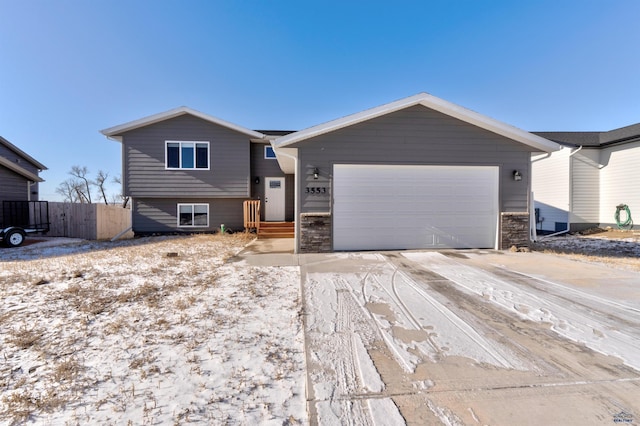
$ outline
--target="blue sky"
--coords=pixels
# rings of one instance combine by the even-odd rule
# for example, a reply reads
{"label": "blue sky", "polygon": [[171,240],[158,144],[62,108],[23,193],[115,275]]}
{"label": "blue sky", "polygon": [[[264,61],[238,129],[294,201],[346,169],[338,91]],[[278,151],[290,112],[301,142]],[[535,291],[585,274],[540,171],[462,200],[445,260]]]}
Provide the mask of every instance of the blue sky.
{"label": "blue sky", "polygon": [[101,136],[99,130],[184,105],[249,128],[297,130],[424,91],[525,130],[608,130],[640,122],[640,36],[637,27],[640,5],[638,0],[526,0],[318,1],[237,0],[221,1],[115,0],[0,0],[0,134],[50,168],[42,174],[41,199],[58,200],[55,190],[73,165],[87,166],[93,176],[100,168],[113,176],[121,173],[120,145]]}

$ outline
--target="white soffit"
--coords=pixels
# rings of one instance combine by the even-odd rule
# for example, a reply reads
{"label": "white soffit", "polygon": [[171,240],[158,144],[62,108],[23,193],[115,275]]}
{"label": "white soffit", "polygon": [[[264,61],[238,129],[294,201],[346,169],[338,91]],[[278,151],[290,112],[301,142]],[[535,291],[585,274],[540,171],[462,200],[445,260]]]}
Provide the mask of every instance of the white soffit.
{"label": "white soffit", "polygon": [[421,105],[516,141],[520,142],[543,152],[552,152],[560,149],[560,145],[541,137],[452,103],[426,93],[420,93],[409,97],[318,125],[276,139],[274,145],[278,147],[283,147],[311,138],[334,131],[416,105]]}
{"label": "white soffit", "polygon": [[30,163],[35,166],[42,171],[43,170],[48,170],[48,168],[38,161],[23,151],[0,135],[0,145],[4,145],[7,148],[17,154]]}
{"label": "white soffit", "polygon": [[187,114],[200,118],[204,120],[230,129],[246,135],[252,138],[259,139],[266,138],[263,134],[198,111],[185,106],[184,106],[126,123],[102,130],[101,133],[110,138],[121,141],[119,137],[122,133],[180,116]]}
{"label": "white soffit", "polygon": [[295,174],[295,168],[298,148],[275,148],[274,146],[274,151],[279,165],[282,171],[287,174]]}
{"label": "white soffit", "polygon": [[35,174],[2,157],[0,157],[0,165],[5,167],[33,182],[43,182],[44,180]]}

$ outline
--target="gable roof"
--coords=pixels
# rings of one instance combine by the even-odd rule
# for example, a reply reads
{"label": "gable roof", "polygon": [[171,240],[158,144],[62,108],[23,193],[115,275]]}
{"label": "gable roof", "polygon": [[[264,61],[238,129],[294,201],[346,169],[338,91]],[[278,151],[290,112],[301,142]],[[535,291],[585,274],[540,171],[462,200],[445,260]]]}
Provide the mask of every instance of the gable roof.
{"label": "gable roof", "polygon": [[[1,156],[0,157],[0,165],[16,173],[33,182],[43,182],[44,180],[36,174],[22,167],[17,163]],[[0,144],[4,146],[11,151],[40,170],[47,170],[47,167],[33,158],[1,136],[0,137]]]}
{"label": "gable roof", "polygon": [[43,182],[44,180],[35,174],[21,167],[7,159],[3,157],[0,157],[0,166],[3,166],[7,168],[29,180],[35,182]]}
{"label": "gable roof", "polygon": [[616,143],[629,142],[637,140],[640,138],[640,123],[635,124],[611,130],[606,132],[602,132],[600,136],[600,141],[602,146]]}
{"label": "gable roof", "polygon": [[248,129],[190,108],[185,106],[182,106],[177,108],[112,127],[102,130],[101,133],[111,139],[122,142],[121,135],[126,132],[180,116],[188,114],[204,120],[230,129],[246,135],[252,138],[261,139],[266,136],[262,133]]}
{"label": "gable roof", "polygon": [[589,131],[583,132],[579,131],[569,132],[532,132],[535,134],[559,143],[564,144],[594,148],[601,148],[615,144],[623,144],[640,140],[640,123],[635,124],[603,132],[597,131]]}
{"label": "gable roof", "polygon": [[37,168],[41,170],[47,170],[48,168],[23,151],[0,135],[0,144],[1,144],[21,157],[25,160],[29,162]]}
{"label": "gable roof", "polygon": [[417,105],[421,105],[476,126],[519,142],[544,152],[551,152],[561,149],[558,144],[541,137],[483,115],[426,93],[420,93],[415,95],[360,112],[318,125],[278,138],[274,142],[275,148],[282,148],[295,143],[344,128],[410,107]]}
{"label": "gable roof", "polygon": [[601,132],[591,132],[569,131],[544,131],[542,132],[532,132],[532,133],[561,144],[576,146],[595,147],[600,146],[600,136]]}

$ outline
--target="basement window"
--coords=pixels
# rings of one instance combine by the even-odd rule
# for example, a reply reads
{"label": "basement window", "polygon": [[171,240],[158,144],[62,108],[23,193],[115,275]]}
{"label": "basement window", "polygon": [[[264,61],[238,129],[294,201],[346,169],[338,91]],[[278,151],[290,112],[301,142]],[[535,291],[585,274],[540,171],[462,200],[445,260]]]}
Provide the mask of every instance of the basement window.
{"label": "basement window", "polygon": [[178,227],[209,227],[209,204],[178,204]]}
{"label": "basement window", "polygon": [[166,141],[166,169],[196,169],[209,170],[209,142],[187,141]]}

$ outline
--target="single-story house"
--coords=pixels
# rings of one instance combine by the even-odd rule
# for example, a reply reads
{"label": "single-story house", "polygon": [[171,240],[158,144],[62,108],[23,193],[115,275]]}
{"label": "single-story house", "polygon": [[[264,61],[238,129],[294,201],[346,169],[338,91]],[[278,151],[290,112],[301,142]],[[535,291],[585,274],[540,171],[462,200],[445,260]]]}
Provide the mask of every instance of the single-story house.
{"label": "single-story house", "polygon": [[2,211],[1,205],[3,201],[38,201],[39,197],[39,183],[44,181],[39,175],[40,172],[48,168],[14,145],[6,139],[0,136],[0,224],[3,224]]}
{"label": "single-story house", "polygon": [[535,200],[536,230],[548,232],[578,231],[594,227],[617,226],[616,218],[617,206],[626,205],[630,211],[619,211],[619,219],[624,222],[630,212],[640,218],[640,192],[637,188],[640,183],[640,123],[609,131],[599,132],[534,132],[538,135],[561,144],[563,148],[556,152],[532,157],[533,180],[532,185]]}
{"label": "single-story house", "polygon": [[535,153],[553,153],[561,146],[545,138],[519,129],[425,93],[422,93],[296,132],[275,132],[251,130],[185,107],[175,109],[103,130],[104,135],[122,143],[124,194],[132,198],[133,229],[136,234],[209,231],[225,228],[243,229],[243,204],[245,200],[261,200],[260,220],[267,222],[295,222],[295,247],[297,252],[431,248],[501,248],[528,242],[531,211],[531,156]]}

